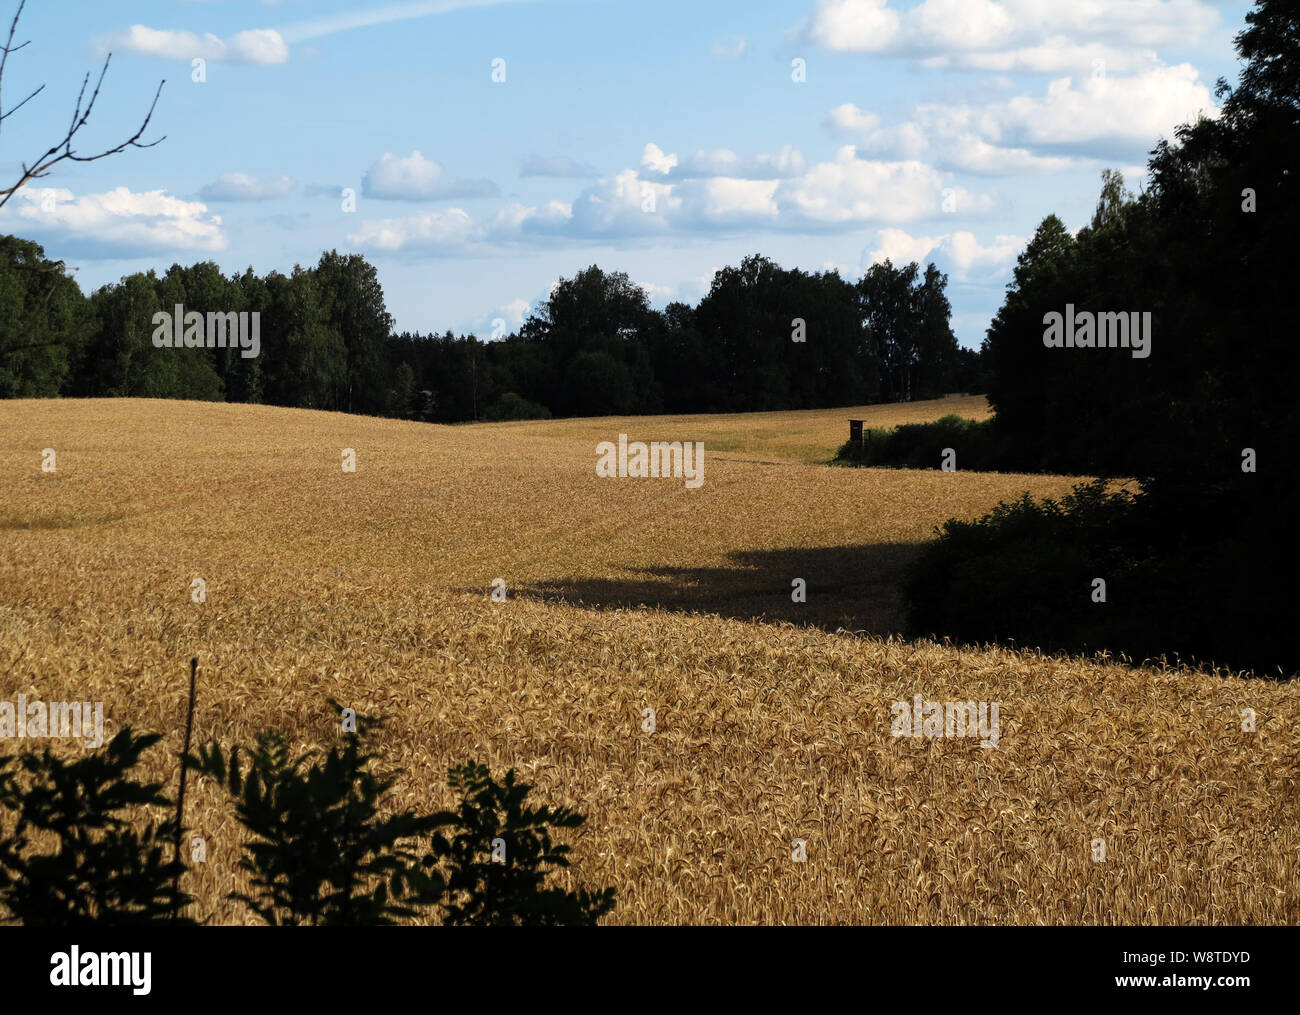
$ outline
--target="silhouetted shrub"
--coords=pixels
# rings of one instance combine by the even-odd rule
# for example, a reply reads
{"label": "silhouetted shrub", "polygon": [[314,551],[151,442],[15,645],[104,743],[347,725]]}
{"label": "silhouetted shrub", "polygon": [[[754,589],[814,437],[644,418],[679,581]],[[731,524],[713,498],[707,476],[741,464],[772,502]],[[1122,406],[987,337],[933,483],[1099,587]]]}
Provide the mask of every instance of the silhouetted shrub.
{"label": "silhouetted shrub", "polygon": [[344,745],[322,754],[311,750],[291,760],[281,735],[263,732],[244,767],[238,746],[232,748],[227,762],[219,745],[212,743],[187,760],[194,770],[224,784],[235,801],[237,818],[254,838],[245,843],[239,867],[251,874],[252,894],[233,892],[228,897],[245,902],[268,924],[301,925],[384,925],[411,917],[442,897],[442,885],[423,871],[414,848],[416,837],[438,826],[434,818],[407,811],[385,818],[379,816],[378,800],[392,787],[393,779],[380,779],[367,768],[375,756],[361,751],[360,740],[377,723],[357,715],[357,733],[346,733]]}
{"label": "silhouetted shrub", "polygon": [[1132,496],[1125,493],[1107,494],[1104,480],[1077,485],[1073,493],[1059,502],[1047,498],[1038,503],[1026,493],[1020,500],[1000,504],[976,522],[949,520],[941,527],[939,538],[924,549],[904,581],[910,624],[919,634],[941,634],[969,642],[1015,640],[1048,648],[1079,643],[1101,636],[1100,624],[1110,604],[1094,604],[1090,597],[1092,579],[1106,578],[1108,593],[1119,585],[1117,577],[1130,563],[1121,547],[1126,542],[1121,531],[1131,521]]}
{"label": "silhouetted shrub", "polygon": [[568,892],[543,885],[550,869],[568,867],[569,846],[553,844],[549,828],[578,828],[586,818],[564,807],[527,807],[524,800],[532,787],[516,782],[514,770],[508,771],[502,783],[494,782],[485,766],[471,763],[449,770],[449,783],[462,799],[458,809],[436,815],[439,827],[456,830],[449,836],[439,832],[433,838],[433,853],[425,860],[447,870],[446,884],[449,894],[445,922],[454,925],[591,925],[614,906],[614,890]]}
{"label": "silhouetted shrub", "polygon": [[[515,783],[512,769],[498,785],[484,766],[471,763],[449,770],[450,785],[462,797],[458,811],[423,815],[409,810],[385,819],[379,816],[378,801],[393,784],[392,778],[380,780],[368,770],[375,756],[361,751],[360,743],[379,722],[356,714],[356,733],[345,733],[346,744],[321,756],[309,751],[291,762],[280,736],[263,733],[244,773],[236,746],[227,764],[218,745],[210,745],[189,762],[195,770],[224,782],[235,801],[238,819],[255,837],[245,845],[240,867],[251,874],[254,894],[231,892],[270,924],[387,924],[429,915],[439,906],[446,924],[590,924],[613,907],[614,891],[568,893],[543,885],[549,870],[567,866],[568,845],[554,845],[549,828],[577,828],[586,818],[565,808],[525,807],[529,786]],[[417,854],[418,839],[432,832],[430,849]]]}
{"label": "silhouetted shrub", "polygon": [[[1204,664],[1228,665],[1273,676],[1294,670],[1294,653],[1281,622],[1287,606],[1272,584],[1252,580],[1270,552],[1268,540],[1281,519],[1246,527],[1256,534],[1242,533],[1227,524],[1235,500],[1207,506],[1206,498],[1180,506],[1156,500],[1148,493],[1107,492],[1106,480],[1082,483],[1060,501],[1035,501],[1027,494],[972,522],[949,520],[941,527],[938,538],[922,550],[903,582],[909,623],[914,635],[945,636],[964,643],[1009,641],[1050,651],[1109,651],[1140,660],[1167,657]],[[1093,601],[1093,580],[1106,580],[1106,602]],[[1280,580],[1292,565],[1283,553],[1272,565]]]}
{"label": "silhouetted shrub", "polygon": [[[383,925],[432,916],[451,924],[589,925],[614,907],[614,890],[567,892],[544,884],[549,873],[568,865],[569,846],[553,842],[552,829],[579,827],[586,818],[568,808],[526,807],[530,786],[516,783],[513,769],[497,784],[485,766],[469,763],[449,770],[450,786],[461,796],[458,810],[422,815],[410,809],[384,818],[378,804],[394,783],[369,771],[374,757],[360,745],[379,722],[355,714],[355,732],[344,733],[346,743],[326,752],[308,751],[291,759],[281,735],[264,732],[250,751],[210,744],[184,759],[185,767],[215,779],[233,796],[238,821],[252,834],[237,865],[251,875],[251,892],[230,892],[270,925]],[[157,734],[134,738],[128,727],[97,753],[67,764],[45,752],[0,757],[0,814],[12,828],[0,827],[0,895],[8,920],[30,925],[133,924],[166,921],[191,925],[178,911],[193,900],[176,886],[184,865],[176,858],[178,818],[147,825],[141,833],[116,812],[143,806],[172,807],[160,783],[139,783],[127,778],[143,751],[161,739]],[[53,833],[59,846],[43,853],[32,845],[32,833]],[[431,835],[429,850],[417,850],[424,835]]]}
{"label": "silhouetted shrub", "polygon": [[867,466],[885,466],[915,468],[940,468],[945,449],[952,448],[955,452],[956,467],[960,470],[988,471],[1008,468],[991,421],[974,421],[952,413],[930,423],[906,424],[893,429],[883,428],[869,429],[864,442],[848,441],[838,451],[837,460]]}
{"label": "silhouetted shrub", "polygon": [[[69,763],[44,752],[0,757],[0,806],[14,826],[0,837],[0,902],[9,914],[5,919],[31,926],[65,926],[95,923],[112,926],[171,921],[173,912],[191,899],[174,888],[174,879],[184,868],[177,858],[165,860],[177,833],[174,818],[146,824],[139,832],[120,812],[140,807],[172,807],[160,783],[140,783],[127,776],[144,752],[161,738],[156,733],[137,737],[126,727],[104,749]],[[33,845],[33,835],[53,834],[58,844],[44,850]]]}

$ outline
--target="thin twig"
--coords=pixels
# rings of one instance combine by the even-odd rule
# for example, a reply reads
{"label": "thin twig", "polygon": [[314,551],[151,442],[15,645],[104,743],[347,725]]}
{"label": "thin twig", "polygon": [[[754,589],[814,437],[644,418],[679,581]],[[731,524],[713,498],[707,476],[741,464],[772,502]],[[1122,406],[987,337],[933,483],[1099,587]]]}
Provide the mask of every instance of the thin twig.
{"label": "thin twig", "polygon": [[[30,166],[25,162],[21,163],[22,175],[14,185],[0,190],[0,209],[21,188],[31,180],[46,176],[54,165],[65,160],[76,162],[92,162],[121,152],[129,147],[144,148],[152,147],[165,140],[165,136],[153,142],[140,141],[151,122],[165,79],[159,85],[145,118],[135,133],[124,142],[89,156],[81,156],[71,147],[75,136],[87,123],[92,113],[111,60],[110,52],[106,57],[95,86],[87,99],[86,92],[89,81],[89,72],[84,77],[69,125],[63,138],[40,155]],[[20,0],[5,42],[0,49],[0,87],[9,55],[25,47],[27,42],[14,46],[13,41],[17,24],[25,6],[25,0]],[[11,109],[5,111],[0,101],[0,126],[7,117],[21,108],[44,89],[43,83]]]}
{"label": "thin twig", "polygon": [[[193,722],[196,700],[196,685],[197,657],[191,659],[191,669],[188,707],[183,751],[181,757],[180,781],[177,802],[177,813],[175,833],[174,860],[179,866],[187,772],[187,758],[190,750]],[[179,893],[180,868],[178,865],[173,882],[173,920],[179,919],[180,904]]]}

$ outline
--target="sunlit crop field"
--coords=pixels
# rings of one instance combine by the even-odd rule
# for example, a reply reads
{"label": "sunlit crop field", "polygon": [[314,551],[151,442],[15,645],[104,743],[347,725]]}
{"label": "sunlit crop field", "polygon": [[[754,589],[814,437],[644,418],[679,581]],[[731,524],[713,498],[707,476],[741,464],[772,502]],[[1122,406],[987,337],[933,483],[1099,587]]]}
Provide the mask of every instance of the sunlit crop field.
{"label": "sunlit crop field", "polygon": [[958,395],[930,401],[876,405],[857,408],[685,416],[627,417],[550,421],[542,431],[533,423],[503,424],[554,438],[600,442],[611,432],[627,432],[634,438],[656,439],[657,434],[681,435],[689,432],[692,440],[704,440],[710,450],[727,459],[762,459],[824,464],[833,459],[835,452],[849,437],[849,418],[863,419],[867,427],[895,427],[903,424],[928,422],[950,413],[980,421],[992,415],[984,396]]}
{"label": "sunlit crop field", "polygon": [[[385,765],[401,769],[392,804],[434,809],[447,805],[446,768],[469,758],[520,769],[540,799],[587,813],[564,884],[616,887],[615,923],[1295,923],[1300,917],[1299,685],[901,640],[897,577],[917,546],[947,517],[971,518],[1024,491],[1060,496],[1075,482],[1063,477],[824,468],[855,416],[879,427],[956,413],[983,418],[982,398],[910,405],[737,416],[586,420],[446,427],[252,406],[129,400],[0,402],[0,699],[103,700],[108,737],[123,725],[167,734],[150,755],[153,776],[176,779],[191,655],[201,660],[195,739],[247,743],[269,726],[303,749],[338,737],[327,697],[387,720],[375,746]],[[218,924],[253,920],[227,893],[248,886],[235,867],[242,832],[215,786],[192,782],[186,823],[207,841],[207,860],[186,876],[195,918]],[[598,479],[594,445],[623,433],[633,440],[704,440],[707,450],[702,488],[671,479]],[[892,738],[890,705],[921,693],[927,700],[998,701],[1001,741]],[[806,579],[808,603],[791,602],[793,579]],[[341,470],[342,448],[356,450],[356,473]],[[656,732],[641,732],[643,709],[656,709]],[[206,603],[191,602],[193,579],[206,581]],[[41,472],[44,448],[56,450],[56,472]],[[806,840],[807,861],[792,861],[792,840]],[[1254,709],[1258,730],[1242,732],[1242,710]],[[508,588],[503,604],[488,596],[495,578]]]}

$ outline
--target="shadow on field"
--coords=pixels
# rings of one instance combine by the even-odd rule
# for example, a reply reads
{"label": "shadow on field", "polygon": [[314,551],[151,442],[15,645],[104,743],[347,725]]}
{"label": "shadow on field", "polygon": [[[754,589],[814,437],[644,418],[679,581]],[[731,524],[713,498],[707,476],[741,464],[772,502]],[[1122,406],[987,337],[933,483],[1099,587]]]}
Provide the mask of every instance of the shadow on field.
{"label": "shadow on field", "polygon": [[[510,588],[510,595],[599,609],[653,607],[682,612],[705,612],[742,620],[783,621],[833,630],[839,628],[881,635],[904,632],[904,619],[899,587],[903,571],[916,554],[921,544],[897,544],[730,552],[731,566],[685,568],[663,567],[641,569],[644,579],[585,579],[563,580]],[[791,598],[796,577],[806,581],[806,603],[795,603]]]}

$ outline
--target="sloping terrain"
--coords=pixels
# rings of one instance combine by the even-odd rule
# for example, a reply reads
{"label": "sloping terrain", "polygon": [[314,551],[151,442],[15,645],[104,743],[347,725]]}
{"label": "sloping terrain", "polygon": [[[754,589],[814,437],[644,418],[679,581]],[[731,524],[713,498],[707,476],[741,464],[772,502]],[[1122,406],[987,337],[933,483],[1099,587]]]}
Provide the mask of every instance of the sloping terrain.
{"label": "sloping terrain", "polygon": [[[1074,481],[1060,477],[823,468],[855,416],[878,426],[983,409],[943,402],[754,416],[582,420],[446,427],[254,406],[129,400],[0,403],[0,699],[102,700],[108,727],[163,731],[171,755],[180,748],[190,656],[202,666],[196,738],[248,741],[271,725],[301,748],[336,737],[327,697],[388,720],[376,746],[385,763],[404,769],[394,803],[442,807],[447,766],[471,758],[520,769],[540,797],[589,814],[576,843],[572,880],[618,888],[612,922],[946,922],[1289,923],[1298,919],[1300,687],[1219,675],[901,641],[896,579],[916,545],[947,517],[973,517],[1024,491],[1060,496]],[[209,854],[188,882],[198,917],[224,923],[249,919],[225,894],[238,884],[238,831],[225,800],[200,780],[186,815]],[[625,432],[633,440],[704,440],[705,484],[693,491],[678,479],[598,479],[595,445]],[[924,700],[998,702],[1001,741],[891,737],[892,704]],[[175,777],[176,764],[155,748],[153,771]],[[792,840],[806,839],[807,862],[791,861]],[[794,579],[807,581],[807,603],[791,602]],[[343,448],[356,450],[356,473],[341,470]],[[56,450],[56,472],[41,472],[44,448]],[[640,730],[645,708],[656,709],[656,732]],[[495,578],[509,590],[504,604],[488,597]],[[206,603],[191,601],[193,579],[206,582]],[[1242,732],[1242,710],[1255,710],[1257,731]]]}

